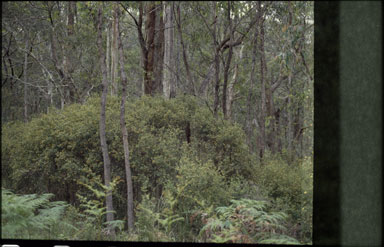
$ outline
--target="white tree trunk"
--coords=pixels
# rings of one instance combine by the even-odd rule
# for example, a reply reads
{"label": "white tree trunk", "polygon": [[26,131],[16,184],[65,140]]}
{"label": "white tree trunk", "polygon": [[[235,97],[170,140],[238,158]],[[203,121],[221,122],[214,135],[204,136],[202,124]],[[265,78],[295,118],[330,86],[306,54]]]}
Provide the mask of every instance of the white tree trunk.
{"label": "white tree trunk", "polygon": [[164,28],[165,26],[164,35],[164,70],[163,77],[164,75],[163,84],[163,96],[167,99],[174,97],[175,95],[174,65],[173,53],[174,43],[173,37],[174,33],[173,20],[173,2],[166,2],[164,7],[165,11],[164,20]]}

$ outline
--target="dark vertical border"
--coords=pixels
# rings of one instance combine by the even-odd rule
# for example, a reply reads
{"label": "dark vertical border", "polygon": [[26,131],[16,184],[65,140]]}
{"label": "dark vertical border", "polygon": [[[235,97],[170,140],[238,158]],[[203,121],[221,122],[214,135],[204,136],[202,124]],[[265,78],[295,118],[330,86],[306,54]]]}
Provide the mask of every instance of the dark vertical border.
{"label": "dark vertical border", "polygon": [[315,2],[315,53],[314,62],[315,68],[314,72],[315,74],[314,131],[314,190],[313,243],[316,245],[340,245],[340,172],[339,168],[340,160],[339,154],[340,146],[340,135],[339,86],[340,86],[339,77],[339,2]]}
{"label": "dark vertical border", "polygon": [[340,109],[341,144],[340,148],[341,170],[341,245],[346,246],[382,246],[382,166],[382,24],[382,1],[358,1],[354,2],[342,1],[340,5]]}

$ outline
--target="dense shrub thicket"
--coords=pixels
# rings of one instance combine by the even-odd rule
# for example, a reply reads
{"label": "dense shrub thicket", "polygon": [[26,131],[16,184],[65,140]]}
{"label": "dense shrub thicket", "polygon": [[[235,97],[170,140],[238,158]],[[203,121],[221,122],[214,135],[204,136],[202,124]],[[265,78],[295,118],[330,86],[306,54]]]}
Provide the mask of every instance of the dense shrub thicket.
{"label": "dense shrub thicket", "polygon": [[[169,100],[158,97],[145,97],[129,102],[126,108],[126,122],[128,134],[133,182],[137,232],[130,235],[119,234],[119,240],[229,241],[239,242],[227,237],[237,236],[235,230],[241,231],[237,222],[227,223],[227,216],[223,217],[216,208],[229,206],[238,200],[249,199],[253,202],[262,200],[270,202],[271,210],[288,213],[286,217],[273,223],[285,225],[284,234],[297,238],[303,243],[310,243],[312,228],[312,160],[307,157],[288,166],[284,160],[278,157],[268,157],[261,165],[248,151],[243,130],[236,124],[213,116],[209,109],[190,96],[184,96]],[[65,201],[70,204],[63,218],[76,229],[81,229],[76,236],[68,230],[68,234],[78,239],[102,239],[102,225],[104,214],[103,164],[99,138],[99,119],[100,99],[92,96],[84,105],[74,104],[60,110],[51,109],[50,113],[36,117],[26,124],[18,122],[2,124],[2,187],[20,194],[49,193],[54,195],[54,200]],[[124,228],[126,197],[124,159],[119,119],[120,101],[115,97],[109,97],[106,114],[107,142],[112,163],[113,195],[117,221],[113,222],[120,229]],[[208,230],[207,219],[220,219],[227,227],[214,233],[222,238],[202,236],[202,228]],[[255,204],[244,203],[244,207],[252,208]],[[81,224],[74,222],[81,217],[85,218]],[[247,241],[256,237],[247,235]],[[230,235],[226,230],[231,229]],[[293,240],[287,237],[288,242]]]}
{"label": "dense shrub thicket", "polygon": [[[192,97],[181,97],[170,101],[159,98],[143,97],[127,106],[126,120],[128,131],[134,187],[135,201],[140,201],[142,189],[154,196],[160,197],[166,182],[176,180],[177,171],[188,156],[194,159],[187,162],[204,163],[211,163],[210,168],[225,178],[232,174],[237,174],[247,177],[251,174],[250,157],[243,142],[243,133],[240,127],[225,121],[215,119],[206,107],[200,107]],[[103,175],[103,168],[99,140],[99,98],[92,98],[84,105],[72,105],[61,111],[53,111],[35,118],[26,125],[19,123],[7,124],[2,127],[2,152],[3,186],[21,193],[54,193],[57,199],[77,203],[75,194],[84,190],[78,183],[83,177],[90,179],[91,174]],[[119,98],[109,98],[107,108],[107,141],[112,163],[112,176],[124,178],[124,167],[122,142],[119,121]],[[122,182],[115,192],[116,199],[122,201],[116,205],[124,204],[125,187]]]}

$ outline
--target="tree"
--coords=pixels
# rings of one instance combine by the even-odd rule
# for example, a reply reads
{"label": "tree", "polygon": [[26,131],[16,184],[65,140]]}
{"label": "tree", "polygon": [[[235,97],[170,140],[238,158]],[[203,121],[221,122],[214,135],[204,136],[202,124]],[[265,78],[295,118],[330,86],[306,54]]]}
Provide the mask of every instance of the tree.
{"label": "tree", "polygon": [[[107,191],[106,201],[107,211],[107,223],[114,220],[113,209],[112,191],[110,190],[111,174],[111,163],[108,152],[108,146],[106,140],[106,121],[105,114],[108,89],[108,84],[106,68],[105,61],[105,54],[102,45],[102,36],[103,16],[103,12],[101,4],[100,4],[98,9],[96,26],[98,35],[97,38],[97,42],[99,53],[100,66],[102,74],[102,86],[103,90],[101,96],[101,106],[99,127],[100,135],[100,140],[103,157],[104,169],[104,182],[109,191]],[[116,235],[113,227],[109,225],[108,228],[112,236]]]}
{"label": "tree", "polygon": [[128,134],[125,121],[125,105],[127,94],[127,77],[125,72],[124,65],[123,45],[121,40],[120,25],[119,16],[120,18],[120,11],[119,6],[115,5],[115,16],[117,28],[117,33],[119,56],[120,68],[122,88],[122,96],[120,110],[120,122],[122,134],[123,143],[124,151],[124,159],[126,175],[127,191],[127,221],[129,230],[134,230],[134,211],[133,213],[134,207],[133,196],[132,179],[130,163],[129,159],[130,157],[128,141]]}
{"label": "tree", "polygon": [[165,38],[164,45],[165,46],[164,53],[164,72],[163,87],[164,97],[171,98],[175,97],[175,85],[174,72],[175,74],[174,67],[175,69],[174,62],[174,56],[173,52],[174,48],[174,36],[173,38],[174,30],[174,25],[173,21],[174,13],[173,11],[174,7],[173,1],[164,3],[165,7],[164,24],[165,29],[164,34]]}

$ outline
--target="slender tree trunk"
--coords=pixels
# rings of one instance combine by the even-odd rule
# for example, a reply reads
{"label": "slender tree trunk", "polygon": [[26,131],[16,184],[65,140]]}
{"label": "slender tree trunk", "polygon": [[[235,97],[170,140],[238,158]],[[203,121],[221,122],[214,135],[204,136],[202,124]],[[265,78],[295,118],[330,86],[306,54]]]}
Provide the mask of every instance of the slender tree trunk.
{"label": "slender tree trunk", "polygon": [[239,68],[239,63],[241,62],[242,58],[242,54],[244,46],[241,46],[240,50],[238,53],[238,58],[239,60],[235,66],[233,78],[228,87],[228,94],[227,109],[227,113],[228,119],[232,119],[232,107],[234,99],[234,93],[235,95],[234,87],[238,80]]}
{"label": "slender tree trunk", "polygon": [[181,24],[181,20],[180,15],[181,9],[180,4],[181,6],[181,2],[179,2],[177,6],[177,22],[178,34],[181,46],[182,46],[182,50],[183,60],[187,76],[188,83],[190,87],[190,90],[193,95],[196,95],[196,90],[193,79],[191,74],[187,56],[186,49],[183,38],[182,33]]}
{"label": "slender tree trunk", "polygon": [[[98,14],[97,29],[98,33],[97,42],[99,53],[100,64],[102,75],[102,85],[103,89],[101,97],[101,106],[99,127],[100,129],[100,140],[103,158],[104,166],[104,180],[105,184],[108,189],[106,199],[106,205],[107,211],[106,215],[108,223],[114,220],[113,209],[112,192],[110,187],[111,177],[111,164],[108,152],[108,148],[106,138],[106,107],[108,88],[108,84],[106,68],[105,61],[105,54],[102,45],[102,26],[103,22],[102,11],[102,7],[99,5]],[[108,228],[112,236],[115,236],[115,231],[114,227],[109,226]]]}
{"label": "slender tree trunk", "polygon": [[214,45],[213,45],[215,52],[214,65],[215,63],[215,85],[214,90],[215,88],[214,95],[214,116],[217,117],[218,108],[219,104],[219,90],[220,86],[219,75],[220,70],[219,51],[218,47],[216,28],[217,30],[217,19],[216,2],[212,2],[214,11],[213,14],[213,20],[214,24],[213,31],[213,39]]}
{"label": "slender tree trunk", "polygon": [[128,134],[125,122],[125,104],[127,93],[127,77],[124,69],[124,65],[123,46],[120,34],[120,27],[119,23],[120,11],[117,5],[115,11],[116,16],[117,32],[118,46],[120,67],[122,88],[122,95],[120,111],[120,122],[123,140],[124,154],[125,168],[126,172],[127,192],[127,208],[128,228],[130,231],[134,229],[134,214],[133,195],[132,178],[129,158],[130,154],[129,151],[128,138]]}
{"label": "slender tree trunk", "polygon": [[[294,137],[294,134],[292,110],[293,108],[292,103],[292,81],[294,64],[291,60],[289,67],[290,66],[288,74],[288,88],[289,92],[288,97],[287,112],[288,116],[287,133],[287,147],[289,154],[289,158],[288,162],[290,163],[292,159],[293,150],[292,146]],[[288,2],[289,10],[288,22],[289,26],[291,26],[293,17],[292,12],[292,7],[291,2]],[[289,33],[291,35],[292,35],[290,31]]]}
{"label": "slender tree trunk", "polygon": [[25,49],[26,51],[24,57],[24,122],[27,122],[28,120],[28,84],[27,86],[28,80],[28,55],[27,51],[29,50],[29,36],[27,33],[25,36],[26,38],[25,43]]}
{"label": "slender tree trunk", "polygon": [[[260,125],[260,142],[259,153],[260,159],[262,159],[264,154],[265,149],[266,137],[265,130],[266,108],[266,93],[264,73],[265,71],[265,67],[264,63],[265,63],[264,41],[264,18],[262,15],[260,22],[259,21],[260,35],[259,49],[260,57],[260,71],[261,93],[261,104]],[[262,3],[258,2],[258,8],[261,14],[261,4]]]}
{"label": "slender tree trunk", "polygon": [[258,34],[258,29],[256,25],[254,36],[252,43],[252,68],[249,83],[249,87],[250,89],[248,93],[247,104],[247,141],[249,146],[249,150],[253,153],[254,152],[254,148],[252,143],[253,133],[253,122],[254,114],[252,110],[255,105],[257,104],[256,99],[254,103],[253,101],[254,95],[254,86],[256,83],[255,73],[256,71],[256,62]]}
{"label": "slender tree trunk", "polygon": [[68,86],[67,86],[65,94],[66,96],[66,103],[69,104],[77,101],[76,97],[77,91],[76,93],[76,88],[73,81],[72,75],[74,70],[71,58],[73,55],[74,50],[72,38],[74,34],[74,18],[75,2],[71,1],[67,3],[67,32],[68,42],[64,45],[65,49],[65,51],[63,55],[64,74],[65,82]]}
{"label": "slender tree trunk", "polygon": [[165,30],[164,34],[165,38],[165,42],[164,43],[165,47],[164,54],[165,52],[164,61],[164,69],[163,90],[163,94],[166,99],[171,98],[175,96],[175,91],[174,68],[174,56],[173,51],[174,47],[173,32],[174,28],[173,27],[173,2],[165,2],[165,13],[164,18]]}
{"label": "slender tree trunk", "polygon": [[227,58],[224,69],[224,78],[223,89],[222,102],[223,114],[225,119],[228,119],[227,112],[227,89],[229,73],[229,70],[232,58],[233,50],[232,42],[233,38],[233,32],[231,16],[231,10],[230,12],[231,6],[230,1],[228,1],[228,9],[227,16],[229,27],[230,37],[229,44],[229,48]]}
{"label": "slender tree trunk", "polygon": [[111,81],[111,24],[109,20],[108,19],[107,27],[107,31],[106,36],[107,34],[106,43],[106,62],[107,76],[107,80],[110,81]]}
{"label": "slender tree trunk", "polygon": [[164,65],[164,51],[165,47],[164,40],[164,33],[165,33],[163,17],[163,5],[159,2],[156,6],[155,29],[154,46],[154,82],[153,89],[155,93],[159,93],[162,94],[163,92],[163,82],[162,84],[163,79]]}
{"label": "slender tree trunk", "polygon": [[156,17],[155,4],[154,2],[150,2],[147,6],[146,11],[146,21],[145,25],[147,36],[146,47],[147,51],[145,55],[144,64],[144,93],[148,95],[153,95],[153,88],[154,80],[153,76],[154,66],[154,49],[155,27],[155,21]]}
{"label": "slender tree trunk", "polygon": [[291,88],[292,86],[292,75],[291,71],[289,71],[288,78],[288,85],[289,91],[287,109],[288,118],[287,129],[287,148],[290,153],[292,152],[293,133],[293,125],[292,106]]}
{"label": "slender tree trunk", "polygon": [[118,58],[117,37],[116,16],[115,14],[113,19],[112,26],[112,34],[111,53],[111,94],[112,96],[116,96],[117,94],[117,87],[118,67]]}

